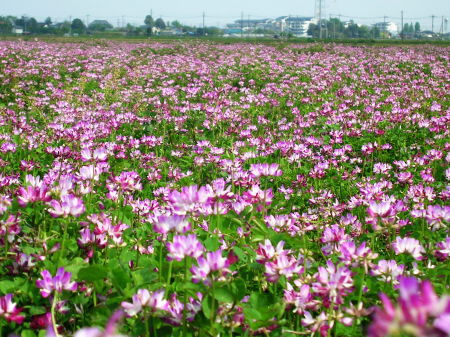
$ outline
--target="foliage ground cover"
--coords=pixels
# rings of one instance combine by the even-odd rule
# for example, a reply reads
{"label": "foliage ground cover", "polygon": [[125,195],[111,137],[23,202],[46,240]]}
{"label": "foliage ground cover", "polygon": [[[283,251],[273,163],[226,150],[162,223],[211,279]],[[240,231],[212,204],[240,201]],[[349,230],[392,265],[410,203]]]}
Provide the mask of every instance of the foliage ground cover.
{"label": "foliage ground cover", "polygon": [[0,42],[0,247],[0,335],[101,337],[114,336],[295,336],[300,335],[333,336],[450,336],[449,264],[450,252],[450,168],[449,48],[436,46],[384,47],[329,45],[298,45],[220,44],[208,42],[134,44],[122,42],[58,43],[7,41]]}

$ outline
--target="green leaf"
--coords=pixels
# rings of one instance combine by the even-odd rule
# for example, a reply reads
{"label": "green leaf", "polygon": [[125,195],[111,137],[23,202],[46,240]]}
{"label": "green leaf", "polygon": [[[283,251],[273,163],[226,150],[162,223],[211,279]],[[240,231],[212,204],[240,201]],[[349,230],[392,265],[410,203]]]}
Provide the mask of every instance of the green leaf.
{"label": "green leaf", "polygon": [[122,269],[120,268],[116,270],[111,270],[110,273],[111,280],[113,284],[117,289],[124,290],[130,282],[131,280],[128,274]]}
{"label": "green leaf", "polygon": [[242,299],[246,294],[246,284],[244,280],[240,279],[235,279],[232,284],[232,288],[234,295],[235,299],[238,301],[242,300]]}
{"label": "green leaf", "polygon": [[250,321],[254,320],[258,320],[258,321],[262,319],[262,317],[259,311],[255,309],[246,307],[248,308],[246,308],[243,309],[246,320]]}
{"label": "green leaf", "polygon": [[234,301],[234,297],[233,293],[229,291],[226,287],[221,287],[223,288],[216,288],[214,291],[214,298],[221,302],[229,303],[233,303]]}
{"label": "green leaf", "polygon": [[107,271],[108,271],[105,267],[98,265],[93,265],[88,267],[80,269],[78,273],[78,280],[83,281],[93,282],[94,281],[101,280],[107,277]]}
{"label": "green leaf", "polygon": [[122,252],[120,254],[120,260],[121,260],[123,264],[128,264],[131,260],[135,260],[137,255],[136,256],[136,252],[129,250],[122,250]]}
{"label": "green leaf", "polygon": [[35,333],[31,330],[23,330],[21,333],[21,337],[36,337]]}
{"label": "green leaf", "polygon": [[219,249],[220,245],[220,243],[217,238],[213,237],[210,237],[204,241],[204,245],[207,250],[210,251],[215,251]]}
{"label": "green leaf", "polygon": [[2,294],[6,294],[12,292],[12,291],[15,287],[15,282],[8,280],[2,280],[4,281],[0,281],[0,291]]}
{"label": "green leaf", "polygon": [[233,249],[233,251],[239,259],[241,261],[245,263],[246,261],[247,263],[248,258],[247,254],[244,251],[244,250],[236,246],[234,246]]}
{"label": "green leaf", "polygon": [[202,292],[206,289],[204,289],[204,285],[200,283],[184,282],[176,283],[178,282],[176,282],[172,284],[174,285],[176,290],[179,291],[185,291],[189,290],[197,292]]}
{"label": "green leaf", "polygon": [[77,279],[79,270],[87,266],[87,265],[83,259],[79,257],[77,257],[70,261],[69,260],[66,266],[64,267],[66,271],[71,272],[72,274],[72,279]]}
{"label": "green leaf", "polygon": [[137,287],[141,287],[142,285],[154,283],[154,282],[158,277],[157,273],[151,272],[148,271],[150,270],[144,269],[142,270],[138,270],[134,271],[131,273]]}
{"label": "green leaf", "polygon": [[204,314],[207,318],[209,318],[211,314],[212,303],[213,299],[209,296],[208,296],[204,298],[201,305],[202,305],[202,310]]}
{"label": "green leaf", "polygon": [[272,294],[266,293],[252,293],[250,297],[250,304],[255,308],[260,308],[265,309],[272,305],[274,302],[274,298]]}
{"label": "green leaf", "polygon": [[28,310],[30,315],[41,315],[46,313],[47,311],[45,307],[41,306],[30,306]]}

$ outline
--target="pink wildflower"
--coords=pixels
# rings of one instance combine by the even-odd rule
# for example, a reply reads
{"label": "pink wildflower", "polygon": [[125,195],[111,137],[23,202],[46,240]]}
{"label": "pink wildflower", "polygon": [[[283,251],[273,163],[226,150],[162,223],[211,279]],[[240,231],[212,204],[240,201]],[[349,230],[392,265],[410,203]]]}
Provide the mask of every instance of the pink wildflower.
{"label": "pink wildflower", "polygon": [[398,255],[402,253],[410,253],[413,257],[414,259],[418,260],[422,260],[423,258],[422,253],[425,253],[425,250],[417,239],[411,238],[405,237],[407,238],[396,237],[395,241],[392,243],[392,247],[396,254]]}
{"label": "pink wildflower", "polygon": [[317,282],[313,283],[313,291],[323,298],[324,304],[327,308],[331,303],[342,304],[343,302],[343,298],[352,291],[353,285],[352,272],[346,267],[337,267],[329,260],[326,267],[318,266],[318,272],[316,275]]}
{"label": "pink wildflower", "polygon": [[169,252],[167,256],[167,260],[175,260],[180,261],[187,256],[194,257],[192,258],[197,258],[201,256],[204,250],[203,246],[195,234],[191,234],[187,236],[173,236],[173,242],[167,243],[167,248]]}
{"label": "pink wildflower", "polygon": [[47,211],[54,217],[59,217],[61,216],[66,217],[70,215],[77,217],[85,212],[85,207],[83,203],[82,199],[79,198],[71,194],[61,196],[61,201],[56,200],[52,200],[50,203],[51,208]]}
{"label": "pink wildflower", "polygon": [[399,291],[400,295],[396,306],[384,293],[380,295],[383,304],[383,308],[376,308],[374,320],[369,328],[369,337],[377,337],[407,334],[419,337],[440,336],[447,336],[450,332],[450,299],[446,296],[439,298],[434,291],[432,284],[428,281],[422,281],[421,283],[415,278],[402,277],[400,280]]}
{"label": "pink wildflower", "polygon": [[395,285],[398,284],[398,277],[404,273],[405,269],[405,265],[397,265],[397,262],[394,260],[380,260],[376,265],[372,266],[371,274],[375,276],[381,276],[377,279],[387,282],[391,282]]}
{"label": "pink wildflower", "polygon": [[47,269],[41,272],[42,279],[38,279],[36,282],[36,286],[41,289],[40,291],[42,296],[45,298],[51,295],[53,291],[59,292],[60,294],[64,290],[73,291],[77,291],[77,283],[70,280],[71,278],[71,273],[65,271],[62,267],[57,270],[57,274],[53,277]]}
{"label": "pink wildflower", "polygon": [[206,258],[202,257],[197,258],[197,262],[198,266],[193,265],[190,270],[193,275],[191,280],[195,283],[202,281],[207,285],[211,284],[210,278],[208,277],[212,272],[219,271],[219,278],[231,272],[228,269],[229,266],[236,261],[236,257],[232,254],[227,257],[226,258],[222,256],[223,252],[220,248],[219,250],[212,252],[206,252]]}
{"label": "pink wildflower", "polygon": [[164,290],[159,290],[154,292],[150,292],[145,289],[139,289],[136,294],[132,298],[132,303],[126,302],[121,303],[122,308],[124,309],[128,316],[134,316],[138,314],[142,309],[146,307],[150,308],[152,312],[160,310],[163,311],[168,311],[168,302],[164,298]]}
{"label": "pink wildflower", "polygon": [[1,297],[0,298],[0,317],[4,317],[8,322],[14,322],[20,324],[24,321],[25,317],[19,313],[23,310],[18,308],[17,308],[15,303],[12,302],[12,294],[6,294],[5,296]]}

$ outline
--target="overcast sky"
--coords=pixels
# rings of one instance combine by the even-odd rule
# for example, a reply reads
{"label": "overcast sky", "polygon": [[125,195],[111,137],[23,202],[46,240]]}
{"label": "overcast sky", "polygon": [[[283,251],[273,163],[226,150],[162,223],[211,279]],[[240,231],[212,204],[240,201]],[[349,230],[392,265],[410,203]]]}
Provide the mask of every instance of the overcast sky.
{"label": "overcast sky", "polygon": [[[314,16],[315,0],[169,0],[150,1],[146,0],[10,0],[0,0],[2,3],[0,7],[0,15],[32,16],[39,20],[43,20],[49,16],[55,21],[61,21],[77,17],[83,20],[106,19],[115,26],[122,23],[142,24],[146,14],[153,13],[153,17],[171,21],[177,19],[182,23],[201,26],[202,20],[202,13],[205,12],[206,25],[222,25],[240,18],[242,12],[245,19],[252,19],[269,17],[273,18],[284,15]],[[450,0],[324,0],[325,4],[325,16],[342,14],[341,19],[353,18],[356,22],[368,24],[383,20],[383,16],[388,16],[387,21],[400,22],[400,12],[404,11],[405,22],[420,21],[423,27],[431,28],[431,16],[435,14],[434,24],[435,30],[439,30],[441,25],[442,17],[450,17]]]}

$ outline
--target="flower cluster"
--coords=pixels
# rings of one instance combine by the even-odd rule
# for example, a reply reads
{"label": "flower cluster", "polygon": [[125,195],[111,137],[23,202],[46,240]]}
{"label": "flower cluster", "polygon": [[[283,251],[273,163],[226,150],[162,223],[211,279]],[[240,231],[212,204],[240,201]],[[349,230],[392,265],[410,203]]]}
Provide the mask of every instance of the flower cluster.
{"label": "flower cluster", "polygon": [[450,335],[450,297],[446,296],[438,297],[434,291],[433,287],[429,281],[421,281],[412,277],[404,277],[400,278],[398,303],[393,302],[384,294],[379,295],[384,306],[376,309],[373,322],[369,328],[369,336],[373,337],[406,334],[419,337],[438,336],[446,336]]}
{"label": "flower cluster", "polygon": [[77,283],[71,280],[71,273],[64,270],[64,268],[58,268],[58,269],[54,277],[47,269],[41,272],[42,279],[37,279],[36,284],[37,288],[41,289],[40,291],[41,295],[45,298],[50,296],[54,292],[62,293],[63,290],[73,291],[77,291]]}

